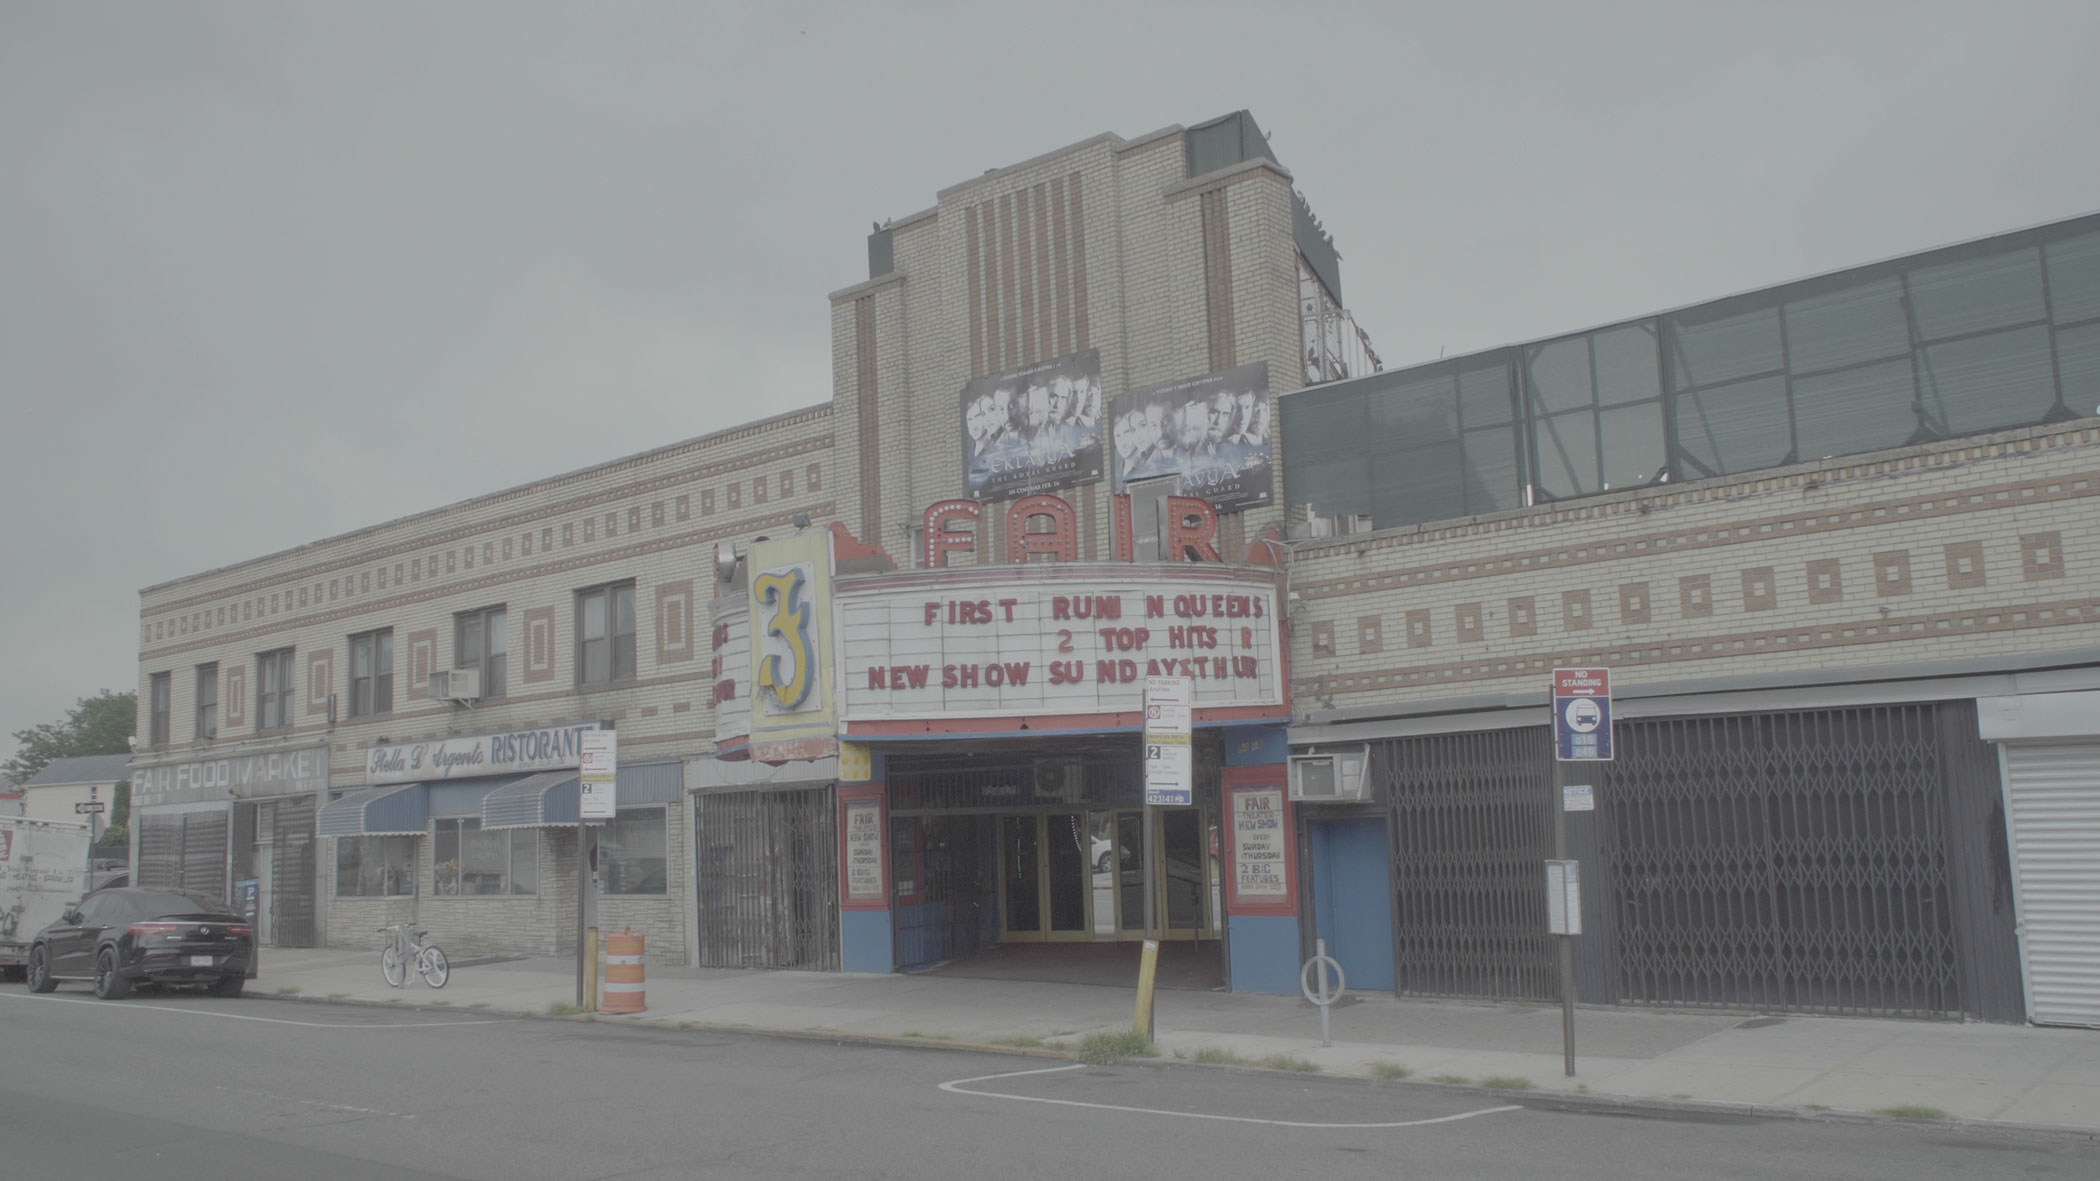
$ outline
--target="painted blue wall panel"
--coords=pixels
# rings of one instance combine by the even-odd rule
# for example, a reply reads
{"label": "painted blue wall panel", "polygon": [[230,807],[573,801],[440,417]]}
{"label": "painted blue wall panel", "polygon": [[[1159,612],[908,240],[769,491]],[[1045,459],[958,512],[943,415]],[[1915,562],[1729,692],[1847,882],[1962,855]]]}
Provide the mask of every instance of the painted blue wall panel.
{"label": "painted blue wall panel", "polygon": [[1386,821],[1382,818],[1312,821],[1310,828],[1314,881],[1315,938],[1326,940],[1328,954],[1342,965],[1348,987],[1355,991],[1394,991],[1396,987]]}
{"label": "painted blue wall panel", "polygon": [[1228,918],[1231,956],[1230,974],[1232,990],[1237,993],[1295,994],[1300,992],[1299,923],[1296,917],[1235,915]]}
{"label": "painted blue wall panel", "polygon": [[886,910],[842,910],[842,967],[843,971],[887,974],[894,971],[891,912]]}

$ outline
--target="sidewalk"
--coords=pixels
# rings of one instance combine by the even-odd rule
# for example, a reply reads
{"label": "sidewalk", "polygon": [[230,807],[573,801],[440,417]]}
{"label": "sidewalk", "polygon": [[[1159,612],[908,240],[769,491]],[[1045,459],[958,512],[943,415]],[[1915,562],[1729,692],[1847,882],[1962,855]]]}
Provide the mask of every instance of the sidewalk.
{"label": "sidewalk", "polygon": [[[1223,1052],[1257,1063],[1276,1054],[1303,1060],[1330,1074],[1375,1077],[1398,1066],[1413,1080],[1587,1096],[1589,1101],[1721,1103],[1805,1112],[1906,1114],[2100,1133],[2100,1031],[1901,1020],[1581,1008],[1576,1013],[1577,1077],[1565,1079],[1558,1007],[1352,995],[1330,1013],[1333,1046],[1321,1045],[1319,1009],[1298,998],[1162,990],[1156,999],[1156,1041],[1164,1058]],[[1133,1018],[1134,988],[929,977],[649,966],[645,1013],[599,1020],[972,1043],[1037,1038],[1054,1043],[1097,1031],[1128,1030]],[[376,950],[270,949],[251,995],[544,1014],[575,1001],[574,961],[554,957],[454,965],[448,987],[436,992],[416,981],[397,991],[382,980]]]}

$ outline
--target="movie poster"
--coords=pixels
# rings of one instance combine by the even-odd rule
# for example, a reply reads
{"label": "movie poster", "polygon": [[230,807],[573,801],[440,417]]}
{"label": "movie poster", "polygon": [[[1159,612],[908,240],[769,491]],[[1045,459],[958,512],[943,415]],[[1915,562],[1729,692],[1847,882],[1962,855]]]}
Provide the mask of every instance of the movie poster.
{"label": "movie poster", "polygon": [[1098,481],[1104,474],[1101,435],[1102,405],[1098,350],[1089,350],[1003,374],[973,380],[964,386],[961,397],[966,494],[975,500],[1002,500]]}
{"label": "movie poster", "polygon": [[1269,384],[1265,362],[1194,378],[1181,379],[1137,390],[1113,399],[1112,420],[1116,492],[1123,492],[1128,482],[1179,474],[1183,494],[1203,498],[1222,513],[1269,504],[1273,497]]}

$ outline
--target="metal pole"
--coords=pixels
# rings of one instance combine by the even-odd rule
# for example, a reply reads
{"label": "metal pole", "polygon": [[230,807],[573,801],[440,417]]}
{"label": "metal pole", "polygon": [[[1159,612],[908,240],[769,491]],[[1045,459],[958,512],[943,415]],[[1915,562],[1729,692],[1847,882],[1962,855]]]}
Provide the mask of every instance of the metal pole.
{"label": "metal pole", "polygon": [[576,829],[578,846],[576,867],[577,883],[575,1003],[580,1009],[586,1005],[586,953],[588,897],[590,884],[590,869],[586,825],[579,819]]}
{"label": "metal pole", "polygon": [[[1558,935],[1564,1046],[1564,1075],[1572,1078],[1575,1074],[1574,1006],[1574,975],[1571,935]],[[1556,749],[1551,797],[1549,805],[1553,818],[1555,860],[1565,860],[1567,856],[1566,814],[1564,796],[1567,764],[1558,759]],[[1569,920],[1571,927],[1575,918],[1570,916]]]}

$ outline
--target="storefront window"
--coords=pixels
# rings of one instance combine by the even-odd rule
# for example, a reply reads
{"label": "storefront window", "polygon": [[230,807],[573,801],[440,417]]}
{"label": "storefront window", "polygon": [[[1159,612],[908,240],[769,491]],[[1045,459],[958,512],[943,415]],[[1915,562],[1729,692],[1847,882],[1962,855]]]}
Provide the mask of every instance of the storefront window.
{"label": "storefront window", "polygon": [[483,831],[479,818],[451,818],[437,820],[434,850],[434,894],[445,896],[533,895],[537,890],[538,829]]}
{"label": "storefront window", "polygon": [[667,891],[667,814],[665,808],[621,809],[613,820],[604,825],[599,834],[599,867],[601,892],[607,895],[625,895],[664,896]]}
{"label": "storefront window", "polygon": [[358,836],[338,838],[337,845],[336,897],[343,898],[404,896],[412,893],[415,873],[415,836]]}

